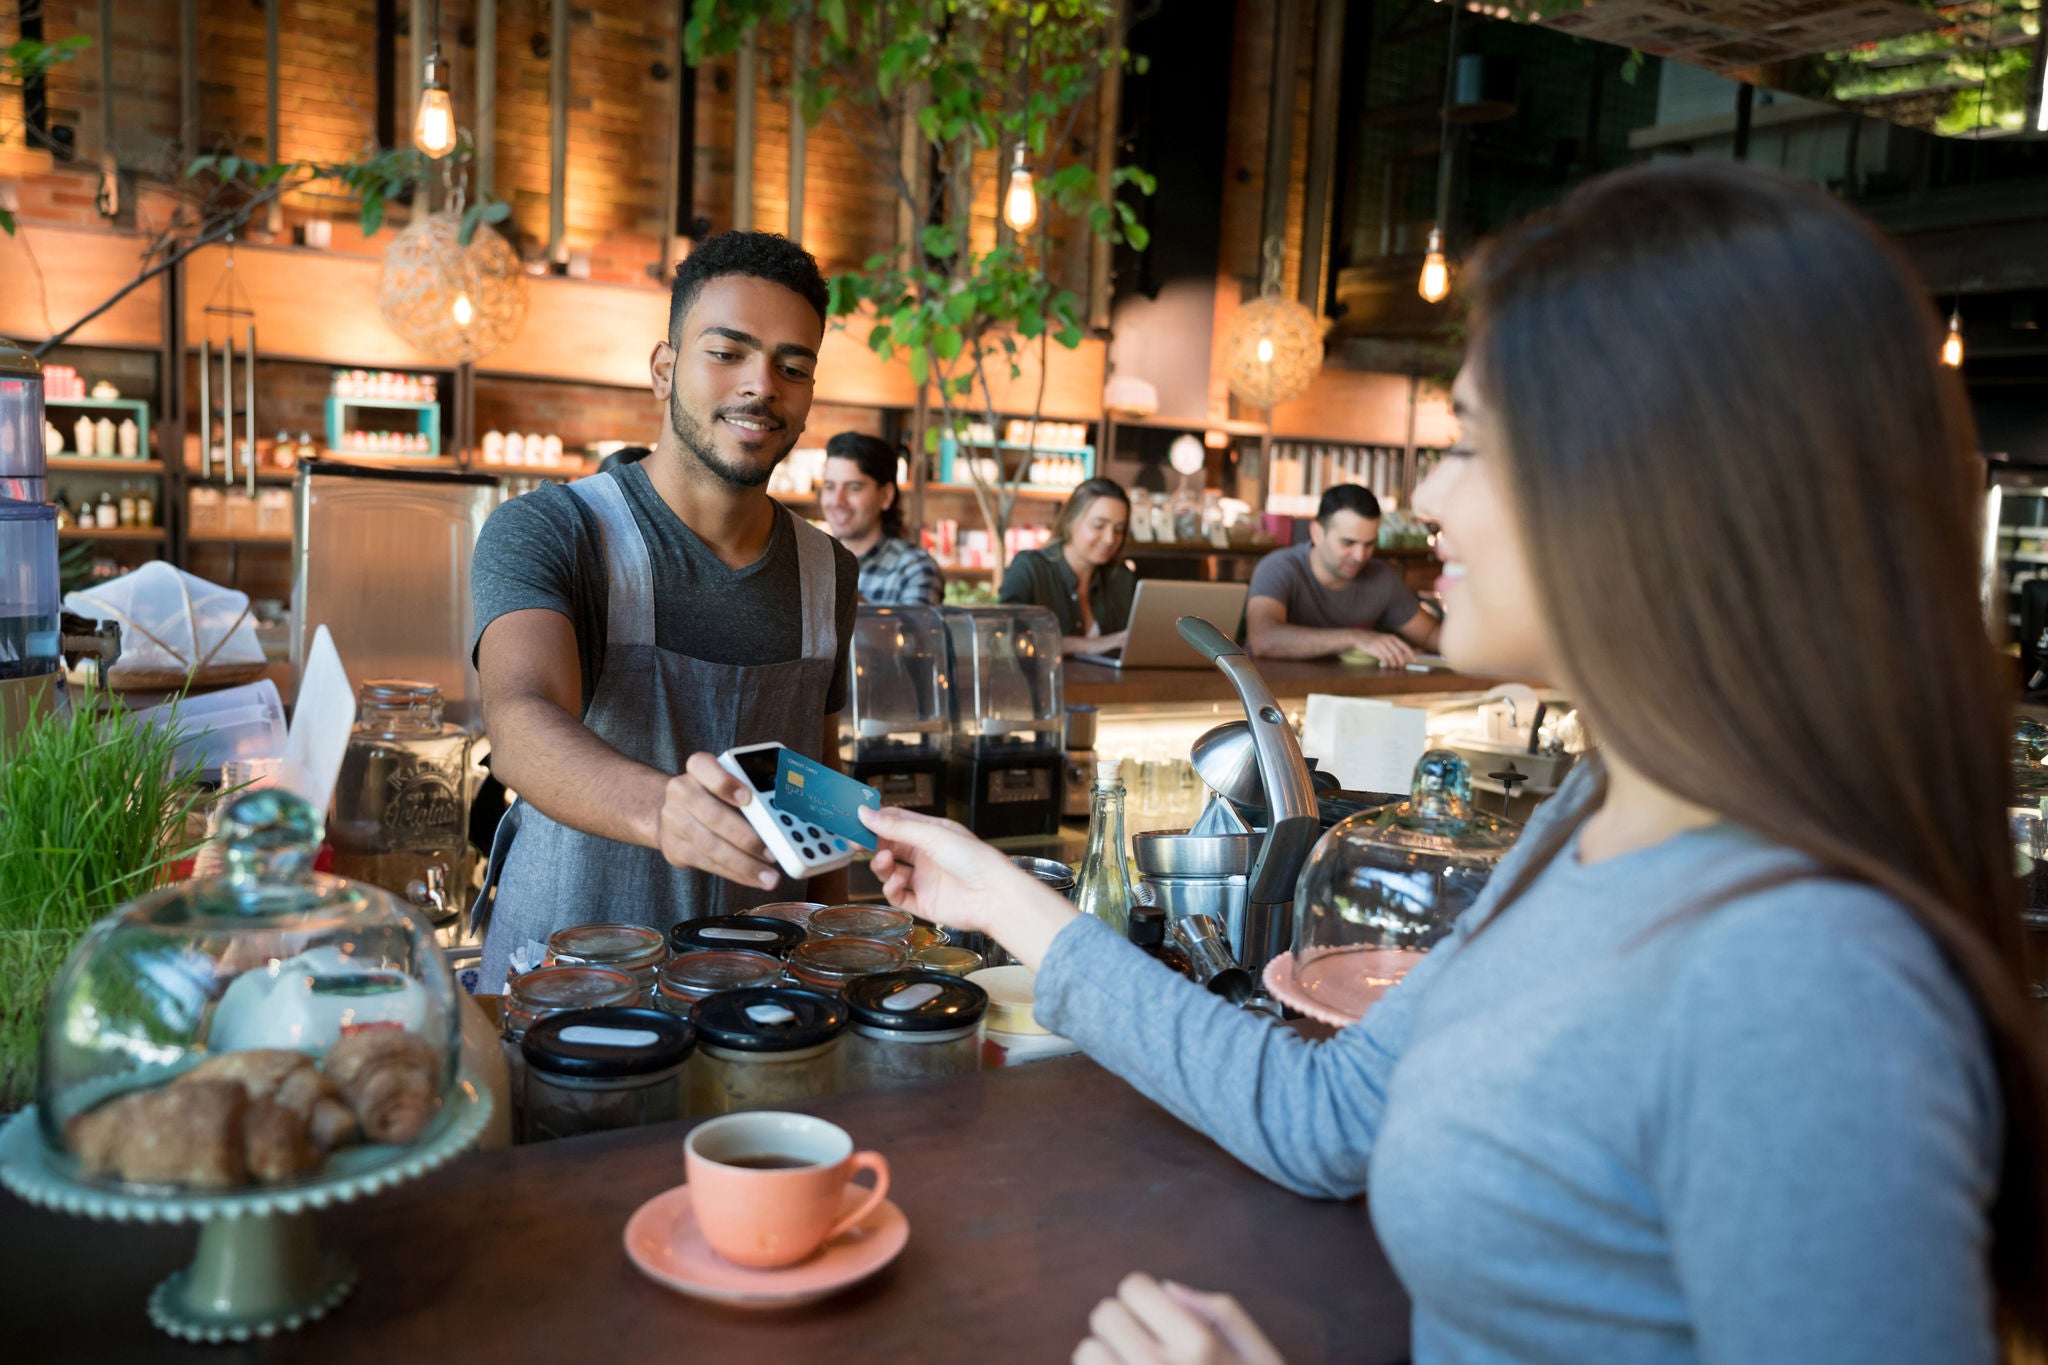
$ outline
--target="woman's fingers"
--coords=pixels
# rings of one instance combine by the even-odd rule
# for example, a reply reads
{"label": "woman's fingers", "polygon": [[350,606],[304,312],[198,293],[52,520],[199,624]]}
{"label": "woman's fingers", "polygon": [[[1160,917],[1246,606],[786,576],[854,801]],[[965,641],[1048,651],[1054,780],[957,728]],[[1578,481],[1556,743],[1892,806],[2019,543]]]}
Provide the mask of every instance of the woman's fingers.
{"label": "woman's fingers", "polygon": [[1202,1361],[1211,1335],[1206,1314],[1172,1297],[1150,1276],[1134,1272],[1124,1278],[1118,1289],[1118,1299],[1158,1342],[1166,1359],[1176,1361]]}
{"label": "woman's fingers", "polygon": [[1127,1365],[1165,1365],[1169,1358],[1160,1349],[1160,1344],[1123,1302],[1116,1299],[1105,1299],[1096,1306],[1089,1316],[1089,1326],[1094,1338],[1103,1342]]}
{"label": "woman's fingers", "polygon": [[1118,1357],[1111,1349],[1095,1338],[1091,1337],[1079,1344],[1072,1357],[1073,1365],[1123,1365]]}
{"label": "woman's fingers", "polygon": [[1219,1293],[1201,1293],[1169,1279],[1162,1284],[1166,1292],[1208,1320],[1246,1365],[1284,1365],[1283,1359],[1239,1303],[1231,1296]]}

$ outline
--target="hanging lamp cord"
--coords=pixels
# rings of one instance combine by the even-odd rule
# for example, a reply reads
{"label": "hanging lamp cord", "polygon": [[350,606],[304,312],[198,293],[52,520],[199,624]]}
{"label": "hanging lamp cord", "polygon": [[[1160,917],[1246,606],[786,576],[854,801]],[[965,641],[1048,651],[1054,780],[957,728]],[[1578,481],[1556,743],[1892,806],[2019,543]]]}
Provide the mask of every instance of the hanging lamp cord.
{"label": "hanging lamp cord", "polygon": [[1446,59],[1441,107],[1438,181],[1437,192],[1436,226],[1439,233],[1445,233],[1449,206],[1451,160],[1449,134],[1449,117],[1455,73],[1459,13],[1462,7],[1461,0],[1446,0],[1451,10],[1448,31]]}

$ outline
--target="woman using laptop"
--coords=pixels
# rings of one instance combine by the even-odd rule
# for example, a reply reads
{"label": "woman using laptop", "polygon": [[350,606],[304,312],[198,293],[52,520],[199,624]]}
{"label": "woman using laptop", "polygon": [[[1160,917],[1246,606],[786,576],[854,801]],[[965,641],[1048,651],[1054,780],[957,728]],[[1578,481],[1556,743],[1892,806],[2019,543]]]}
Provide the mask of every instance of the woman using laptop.
{"label": "woman using laptop", "polygon": [[1127,494],[1115,481],[1097,477],[1078,484],[1060,511],[1051,540],[1044,548],[1021,552],[1010,563],[999,590],[999,602],[1043,606],[1053,611],[1060,624],[1063,654],[1112,652],[1124,646],[1137,579],[1133,568],[1120,557],[1132,506]]}
{"label": "woman using laptop", "polygon": [[[1939,323],[1922,285],[1892,243],[1819,188],[1735,164],[1674,160],[1603,176],[1485,250],[1465,272],[1473,325],[1454,399],[1463,433],[1414,498],[1442,530],[1445,656],[1462,672],[1553,681],[1576,700],[1603,747],[1543,807],[1455,929],[1360,1020],[1321,1043],[1217,1002],[945,821],[882,811],[874,867],[891,902],[939,922],[988,933],[1036,971],[1036,1017],[1276,1181],[1306,1195],[1343,1199],[1367,1190],[1377,1236],[1412,1298],[1415,1361],[1987,1362],[2032,1356],[2048,1333],[2048,1126],[2006,819],[2011,674],[1987,641],[1978,590],[1982,474],[1964,385],[1938,361]],[[1226,1306],[1133,1279],[1095,1312],[1077,1362],[1260,1359],[1261,1344]]]}

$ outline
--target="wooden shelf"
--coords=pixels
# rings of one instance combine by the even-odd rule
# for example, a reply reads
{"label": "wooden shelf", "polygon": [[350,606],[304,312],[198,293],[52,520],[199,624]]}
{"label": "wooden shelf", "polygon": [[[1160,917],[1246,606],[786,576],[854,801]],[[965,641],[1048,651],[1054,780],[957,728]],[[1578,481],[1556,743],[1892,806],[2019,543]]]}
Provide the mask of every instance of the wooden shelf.
{"label": "wooden shelf", "polygon": [[121,474],[161,474],[165,466],[159,460],[107,457],[51,456],[46,461],[49,472]]}
{"label": "wooden shelf", "polygon": [[229,545],[270,545],[291,546],[294,537],[288,534],[283,536],[271,535],[189,535],[186,543],[193,545],[218,544]]}
{"label": "wooden shelf", "polygon": [[166,539],[167,532],[163,527],[143,528],[96,528],[88,529],[74,526],[62,528],[59,533],[60,539],[145,542],[160,542]]}

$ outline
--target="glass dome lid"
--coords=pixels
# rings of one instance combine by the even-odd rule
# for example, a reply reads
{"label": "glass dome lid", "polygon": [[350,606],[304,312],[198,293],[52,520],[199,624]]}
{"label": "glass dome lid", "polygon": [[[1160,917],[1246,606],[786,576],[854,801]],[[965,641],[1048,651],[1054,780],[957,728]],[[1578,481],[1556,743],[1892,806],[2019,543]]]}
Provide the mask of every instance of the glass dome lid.
{"label": "glass dome lid", "polygon": [[125,906],[90,929],[60,970],[48,998],[37,1083],[38,1120],[46,1145],[77,1160],[80,1177],[119,1185],[208,1190],[292,1183],[317,1176],[328,1156],[344,1148],[413,1142],[457,1084],[459,1021],[454,979],[426,921],[380,888],[311,871],[322,827],[310,804],[290,792],[260,789],[234,798],[220,822],[225,873],[157,890]]}
{"label": "glass dome lid", "polygon": [[1293,953],[1298,985],[1319,1002],[1357,1014],[1449,931],[1458,916],[1473,903],[1498,862],[1522,833],[1519,823],[1478,811],[1473,802],[1467,761],[1449,750],[1430,750],[1416,764],[1409,798],[1395,805],[1351,816],[1331,828],[1317,845],[1298,882]]}

